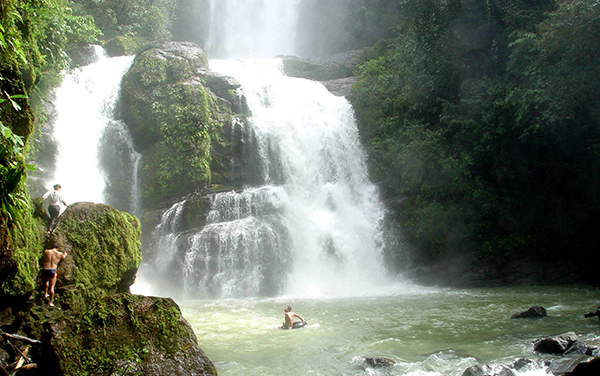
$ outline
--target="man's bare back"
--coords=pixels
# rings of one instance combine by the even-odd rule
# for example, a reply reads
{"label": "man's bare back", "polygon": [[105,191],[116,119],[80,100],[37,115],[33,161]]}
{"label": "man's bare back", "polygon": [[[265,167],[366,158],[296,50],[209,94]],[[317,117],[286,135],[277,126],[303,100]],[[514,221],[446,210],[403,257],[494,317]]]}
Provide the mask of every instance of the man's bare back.
{"label": "man's bare back", "polygon": [[42,266],[41,275],[44,280],[45,293],[44,296],[46,297],[50,296],[49,306],[54,306],[53,302],[54,296],[54,288],[57,278],[57,271],[58,265],[62,260],[66,258],[67,254],[57,250],[59,246],[56,242],[51,248],[44,249],[41,262]]}
{"label": "man's bare back", "polygon": [[44,249],[43,253],[42,262],[42,268],[49,269],[57,269],[59,262],[63,260],[66,256],[66,252],[64,253],[57,250],[57,248],[52,248],[50,249]]}

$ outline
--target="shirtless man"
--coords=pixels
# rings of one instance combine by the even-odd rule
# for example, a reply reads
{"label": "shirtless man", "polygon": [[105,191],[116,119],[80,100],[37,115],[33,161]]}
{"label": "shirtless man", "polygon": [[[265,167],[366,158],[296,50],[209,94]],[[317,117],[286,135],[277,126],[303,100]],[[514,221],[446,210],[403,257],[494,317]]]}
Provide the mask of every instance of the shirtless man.
{"label": "shirtless man", "polygon": [[45,282],[45,293],[44,298],[48,297],[48,291],[50,298],[49,306],[53,308],[54,289],[57,278],[57,268],[59,263],[67,256],[66,252],[62,252],[58,251],[59,244],[54,243],[51,248],[44,249],[41,263],[42,263],[41,275]]}
{"label": "shirtless man", "polygon": [[[302,327],[306,325],[306,321],[298,314],[292,312],[292,308],[290,306],[286,306],[284,309],[284,320],[285,320],[283,324],[282,329],[291,329],[298,328]],[[302,321],[294,323],[294,317],[297,317]]]}

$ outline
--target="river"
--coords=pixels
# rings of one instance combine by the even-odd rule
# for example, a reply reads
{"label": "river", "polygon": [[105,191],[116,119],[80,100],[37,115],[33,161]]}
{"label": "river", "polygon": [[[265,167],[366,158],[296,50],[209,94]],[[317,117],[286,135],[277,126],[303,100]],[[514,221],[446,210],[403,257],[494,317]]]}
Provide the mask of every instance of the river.
{"label": "river", "polygon": [[[180,301],[184,317],[191,323],[201,347],[215,364],[220,376],[245,375],[263,376],[278,375],[409,375],[413,376],[438,375],[459,376],[469,367],[476,364],[509,364],[520,357],[540,361],[543,357],[533,352],[533,340],[574,330],[583,340],[594,343],[600,342],[600,324],[597,318],[584,318],[583,314],[595,309],[600,302],[600,290],[574,287],[539,287],[472,289],[429,288],[407,285],[397,286],[397,292],[381,296],[331,299],[305,299],[300,296],[263,299],[236,299]],[[308,327],[294,330],[280,330],[284,306],[288,304],[308,321]],[[363,356],[377,356],[390,358],[396,362],[396,366],[376,369],[363,367],[359,358]],[[510,319],[512,314],[526,310],[533,305],[541,305],[547,309],[548,317],[540,319]],[[542,368],[520,372],[519,375],[547,375],[546,370]]]}

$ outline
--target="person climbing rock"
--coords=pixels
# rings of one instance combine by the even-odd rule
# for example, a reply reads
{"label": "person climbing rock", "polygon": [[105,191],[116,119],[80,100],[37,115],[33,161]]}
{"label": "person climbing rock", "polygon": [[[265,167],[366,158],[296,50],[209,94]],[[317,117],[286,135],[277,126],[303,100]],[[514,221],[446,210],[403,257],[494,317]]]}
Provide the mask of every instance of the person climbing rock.
{"label": "person climbing rock", "polygon": [[55,184],[52,190],[47,191],[42,197],[44,207],[50,218],[50,222],[49,224],[47,233],[50,234],[53,230],[57,220],[61,212],[61,204],[68,206],[64,200],[61,192],[61,188],[62,188],[60,184]]}
{"label": "person climbing rock", "polygon": [[41,276],[44,280],[45,291],[44,298],[50,297],[49,306],[53,308],[54,290],[57,278],[57,269],[60,262],[66,258],[67,254],[66,252],[61,252],[58,250],[59,244],[54,242],[53,244],[44,248],[41,263],[42,267],[41,272]]}
{"label": "person climbing rock", "polygon": [[[284,322],[282,327],[280,328],[285,329],[293,329],[300,328],[306,325],[307,324],[306,322],[300,315],[293,312],[291,306],[286,306],[284,309]],[[301,321],[297,322],[294,322],[294,317],[298,317]]]}

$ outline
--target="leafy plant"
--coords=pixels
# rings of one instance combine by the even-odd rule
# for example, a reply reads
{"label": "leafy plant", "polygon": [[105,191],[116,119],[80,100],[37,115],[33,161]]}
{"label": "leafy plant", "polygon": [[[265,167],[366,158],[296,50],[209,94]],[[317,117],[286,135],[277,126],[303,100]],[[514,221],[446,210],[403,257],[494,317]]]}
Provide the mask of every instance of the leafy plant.
{"label": "leafy plant", "polygon": [[[14,211],[23,210],[28,207],[27,197],[24,191],[17,188],[21,182],[25,174],[26,169],[34,169],[34,166],[23,162],[23,154],[25,145],[23,139],[19,136],[13,133],[11,129],[4,125],[0,120],[0,137],[1,141],[0,148],[0,208],[12,221]],[[26,99],[26,95],[15,95],[11,96],[7,93],[3,92],[4,98],[0,98],[0,107],[5,115],[12,110],[20,111],[21,107],[14,99]]]}

